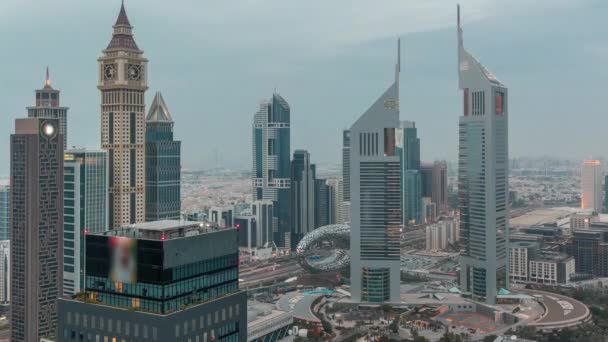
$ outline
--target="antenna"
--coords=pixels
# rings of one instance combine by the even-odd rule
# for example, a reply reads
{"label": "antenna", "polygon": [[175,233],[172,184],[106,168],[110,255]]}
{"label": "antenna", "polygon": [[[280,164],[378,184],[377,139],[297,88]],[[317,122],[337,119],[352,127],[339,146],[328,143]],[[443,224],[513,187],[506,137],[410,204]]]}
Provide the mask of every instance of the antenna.
{"label": "antenna", "polygon": [[46,71],[45,82],[45,86],[50,86],[50,83],[49,68],[47,64]]}
{"label": "antenna", "polygon": [[459,46],[462,46],[463,44],[463,35],[461,25],[460,6],[461,5],[457,4],[457,26],[458,42]]}

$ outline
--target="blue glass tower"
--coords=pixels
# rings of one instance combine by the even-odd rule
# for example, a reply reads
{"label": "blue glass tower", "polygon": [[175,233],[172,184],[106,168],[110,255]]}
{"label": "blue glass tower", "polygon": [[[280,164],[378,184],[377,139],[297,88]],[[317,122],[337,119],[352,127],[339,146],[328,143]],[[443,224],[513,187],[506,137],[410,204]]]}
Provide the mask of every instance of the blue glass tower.
{"label": "blue glass tower", "polygon": [[399,133],[397,137],[397,152],[400,157],[401,164],[402,194],[402,216],[404,225],[408,225],[421,223],[423,219],[421,204],[422,198],[422,175],[420,169],[420,140],[417,136],[417,129],[414,122],[407,121],[403,121],[397,131]]}
{"label": "blue glass tower", "polygon": [[156,221],[166,219],[179,219],[181,207],[180,188],[180,159],[181,141],[173,141],[173,121],[160,91],[155,96],[146,120],[146,221]]}
{"label": "blue glass tower", "polygon": [[290,247],[289,241],[291,237],[290,221],[290,180],[291,176],[290,157],[290,108],[288,104],[280,95],[275,93],[270,101],[263,101],[254,117],[253,127],[252,184],[254,200],[272,200],[274,209],[273,218],[273,236],[275,244],[280,247]]}

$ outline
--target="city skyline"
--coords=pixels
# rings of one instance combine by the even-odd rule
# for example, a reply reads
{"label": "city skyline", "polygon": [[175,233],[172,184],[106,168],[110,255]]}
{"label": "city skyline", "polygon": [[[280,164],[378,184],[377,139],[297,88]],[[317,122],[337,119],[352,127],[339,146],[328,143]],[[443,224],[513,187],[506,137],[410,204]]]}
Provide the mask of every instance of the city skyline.
{"label": "city skyline", "polygon": [[[188,168],[208,168],[215,165],[215,150],[221,147],[219,164],[245,169],[250,165],[248,151],[239,147],[249,142],[248,132],[251,109],[274,87],[289,100],[293,108],[293,149],[306,147],[320,164],[340,161],[340,133],[371,98],[367,94],[387,84],[378,76],[387,58],[374,50],[390,49],[391,40],[401,35],[404,45],[404,62],[402,95],[407,120],[415,120],[426,143],[421,152],[423,160],[444,159],[455,160],[457,137],[451,128],[458,123],[452,109],[457,106],[459,98],[452,90],[456,80],[452,72],[455,64],[446,56],[453,50],[449,18],[452,1],[429,6],[389,3],[386,8],[372,13],[362,24],[371,26],[390,11],[396,13],[397,19],[390,19],[385,28],[361,34],[350,21],[340,20],[339,26],[354,29],[349,34],[330,26],[330,34],[310,49],[303,48],[317,28],[306,34],[301,32],[302,21],[293,23],[293,40],[282,40],[262,34],[272,26],[265,23],[251,32],[240,35],[227,30],[232,20],[243,19],[240,14],[225,24],[207,17],[229,10],[227,5],[209,5],[198,25],[180,9],[169,9],[170,17],[183,19],[183,23],[172,18],[162,30],[153,22],[164,5],[150,6],[140,1],[132,0],[126,4],[133,13],[138,42],[152,59],[150,91],[145,101],[150,104],[153,92],[163,91],[171,101],[174,111],[184,114],[182,120],[192,124],[176,127],[176,134],[184,143],[183,167]],[[596,95],[606,72],[602,69],[590,69],[608,50],[598,39],[605,28],[581,35],[576,23],[598,21],[606,7],[592,1],[579,3],[542,1],[530,7],[525,15],[491,1],[487,4],[471,1],[462,3],[472,10],[462,18],[474,32],[486,32],[472,35],[471,50],[483,60],[492,60],[497,73],[508,77],[505,81],[517,89],[510,104],[523,116],[512,120],[511,135],[526,137],[512,140],[512,157],[549,154],[570,158],[605,155],[598,141],[605,118],[600,107],[587,99]],[[115,18],[119,3],[82,5],[67,1],[50,8],[43,4],[30,14],[34,16],[52,16],[59,19],[69,14],[72,21],[89,21],[79,33],[87,38],[75,45],[59,25],[40,20],[52,37],[40,41],[33,35],[41,29],[36,20],[22,31],[18,40],[7,36],[7,49],[28,54],[20,42],[31,40],[52,53],[13,61],[11,56],[5,56],[8,62],[0,69],[6,77],[0,83],[7,90],[0,95],[10,119],[24,115],[23,104],[32,105],[31,90],[43,85],[45,65],[50,65],[52,84],[62,90],[63,104],[70,107],[69,126],[83,127],[71,136],[70,146],[97,147],[99,135],[88,122],[96,119],[99,100],[95,87],[96,74],[89,62],[98,57],[99,49],[109,38],[107,18]],[[15,19],[23,16],[30,7],[10,1],[2,5],[3,32],[10,32]],[[572,132],[564,123],[573,113],[580,119],[597,122],[584,133]],[[214,129],[205,130],[212,143],[205,149],[195,149],[197,134],[210,122],[214,122]],[[289,47],[293,54],[280,53],[272,57],[253,46],[257,43],[269,47]],[[547,63],[538,56],[547,47],[563,52]],[[530,79],[542,79],[553,86],[532,89]],[[499,54],[493,46],[507,43],[515,53]],[[437,91],[445,95],[444,100],[428,105],[431,94]],[[190,56],[173,56],[168,51],[194,49]],[[328,6],[329,16],[320,18],[321,24],[327,25],[335,10],[333,4]],[[230,107],[219,104],[236,93],[239,98]],[[191,110],[201,100],[207,103],[203,112]],[[250,20],[264,21],[265,15],[255,11]],[[553,133],[541,136],[537,129],[541,124]],[[314,141],[304,142],[314,129],[320,132]],[[534,23],[543,29],[531,33],[524,29]],[[583,85],[575,89],[558,85],[571,82]],[[164,38],[177,34],[182,37],[178,43]],[[228,130],[238,133],[227,138],[220,133]],[[2,149],[0,157],[8,161],[7,149]],[[8,167],[0,168],[0,175],[8,175]],[[445,140],[453,142],[453,148],[445,148]],[[238,91],[230,89],[232,84],[240,84]],[[286,17],[293,17],[292,9],[287,9]],[[365,5],[357,3],[352,7],[362,9]],[[517,28],[506,24],[517,20]],[[184,8],[199,9],[193,3]],[[407,20],[411,17],[420,15],[421,19]],[[319,128],[320,120],[328,120]],[[367,82],[353,82],[364,78]]]}

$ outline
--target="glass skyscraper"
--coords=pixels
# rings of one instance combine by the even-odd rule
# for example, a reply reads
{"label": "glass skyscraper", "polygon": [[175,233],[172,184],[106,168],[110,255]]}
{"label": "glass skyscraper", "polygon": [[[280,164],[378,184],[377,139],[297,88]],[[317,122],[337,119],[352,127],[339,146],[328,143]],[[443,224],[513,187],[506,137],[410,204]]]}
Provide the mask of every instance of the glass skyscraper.
{"label": "glass skyscraper", "polygon": [[353,302],[368,303],[400,303],[400,227],[402,223],[401,190],[401,167],[400,158],[396,150],[396,131],[399,126],[399,61],[396,66],[394,82],[384,93],[350,128],[350,147],[351,243],[351,297]]}
{"label": "glass skyscraper", "polygon": [[292,233],[291,238],[291,247],[293,250],[304,236],[315,228],[314,219],[315,215],[314,210],[315,206],[314,197],[315,166],[310,163],[310,155],[308,151],[302,150],[296,150],[293,154],[293,159],[291,163],[292,172],[291,173],[291,209],[290,216],[292,221],[291,226]]}
{"label": "glass skyscraper", "polygon": [[475,298],[485,301],[490,304],[495,303],[499,289],[508,287],[506,246],[508,239],[509,218],[508,207],[508,88],[464,49],[462,32],[460,24],[460,11],[458,7],[458,48],[459,86],[463,93],[463,114],[459,119],[459,149],[458,182],[461,235],[464,247],[464,252],[460,259],[461,267],[461,290],[471,294]]}
{"label": "glass skyscraper", "polygon": [[0,185],[0,240],[10,240],[10,185]]}
{"label": "glass skyscraper", "polygon": [[330,192],[328,184],[326,179],[320,179],[316,178],[314,186],[314,207],[315,205],[314,214],[315,218],[314,227],[315,229],[324,226],[328,225],[330,222]]}
{"label": "glass skyscraper", "polygon": [[64,157],[64,252],[63,275],[63,290],[65,295],[72,295],[80,292],[84,287],[84,238],[87,233],[101,232],[108,229],[107,196],[108,175],[107,170],[107,152],[100,150],[71,149],[65,152]]}
{"label": "glass skyscraper", "polygon": [[397,152],[400,158],[401,164],[402,200],[402,204],[403,208],[402,217],[404,225],[419,224],[423,222],[422,203],[422,176],[420,170],[420,140],[417,136],[417,129],[414,122],[408,121],[402,121],[397,132]]}
{"label": "glass skyscraper", "polygon": [[264,101],[260,104],[259,109],[254,116],[253,128],[252,169],[253,200],[273,200],[274,217],[273,221],[273,237],[275,244],[279,247],[290,247],[291,232],[290,225],[290,180],[291,176],[290,157],[290,108],[288,104],[280,95],[275,93],[270,101]]}
{"label": "glass skyscraper", "polygon": [[173,120],[161,93],[157,91],[146,119],[146,203],[146,221],[154,221],[166,219],[179,219],[181,208],[181,142],[173,140]]}

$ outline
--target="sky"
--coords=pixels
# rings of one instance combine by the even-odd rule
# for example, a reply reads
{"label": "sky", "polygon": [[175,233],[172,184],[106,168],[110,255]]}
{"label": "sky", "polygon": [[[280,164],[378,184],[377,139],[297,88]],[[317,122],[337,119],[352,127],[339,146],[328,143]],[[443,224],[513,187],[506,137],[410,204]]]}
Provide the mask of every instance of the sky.
{"label": "sky", "polygon": [[[456,0],[317,0],[297,1],[275,0],[124,0],[137,43],[149,60],[146,102],[149,106],[156,91],[162,92],[175,122],[175,138],[182,141],[182,164],[187,170],[220,166],[245,169],[251,166],[251,123],[261,100],[269,98],[275,90],[289,102],[291,110],[292,149],[308,149],[313,161],[321,164],[341,162],[341,131],[351,125],[393,81],[397,37],[402,38],[401,120],[416,120],[423,160],[457,159],[458,122],[463,100],[457,85]],[[511,157],[532,157],[549,156],[574,159],[608,156],[608,106],[601,104],[608,89],[608,0],[462,0],[461,5],[465,47],[509,87],[509,136]],[[34,104],[34,90],[43,86],[45,66],[50,65],[52,87],[61,90],[61,104],[68,107],[69,146],[98,148],[100,139],[100,96],[97,87],[97,59],[111,38],[112,28],[120,8],[120,0],[1,0],[0,5],[0,97],[2,120],[0,127],[0,176],[9,173],[10,134],[14,132],[14,119],[27,116],[26,107]]]}

